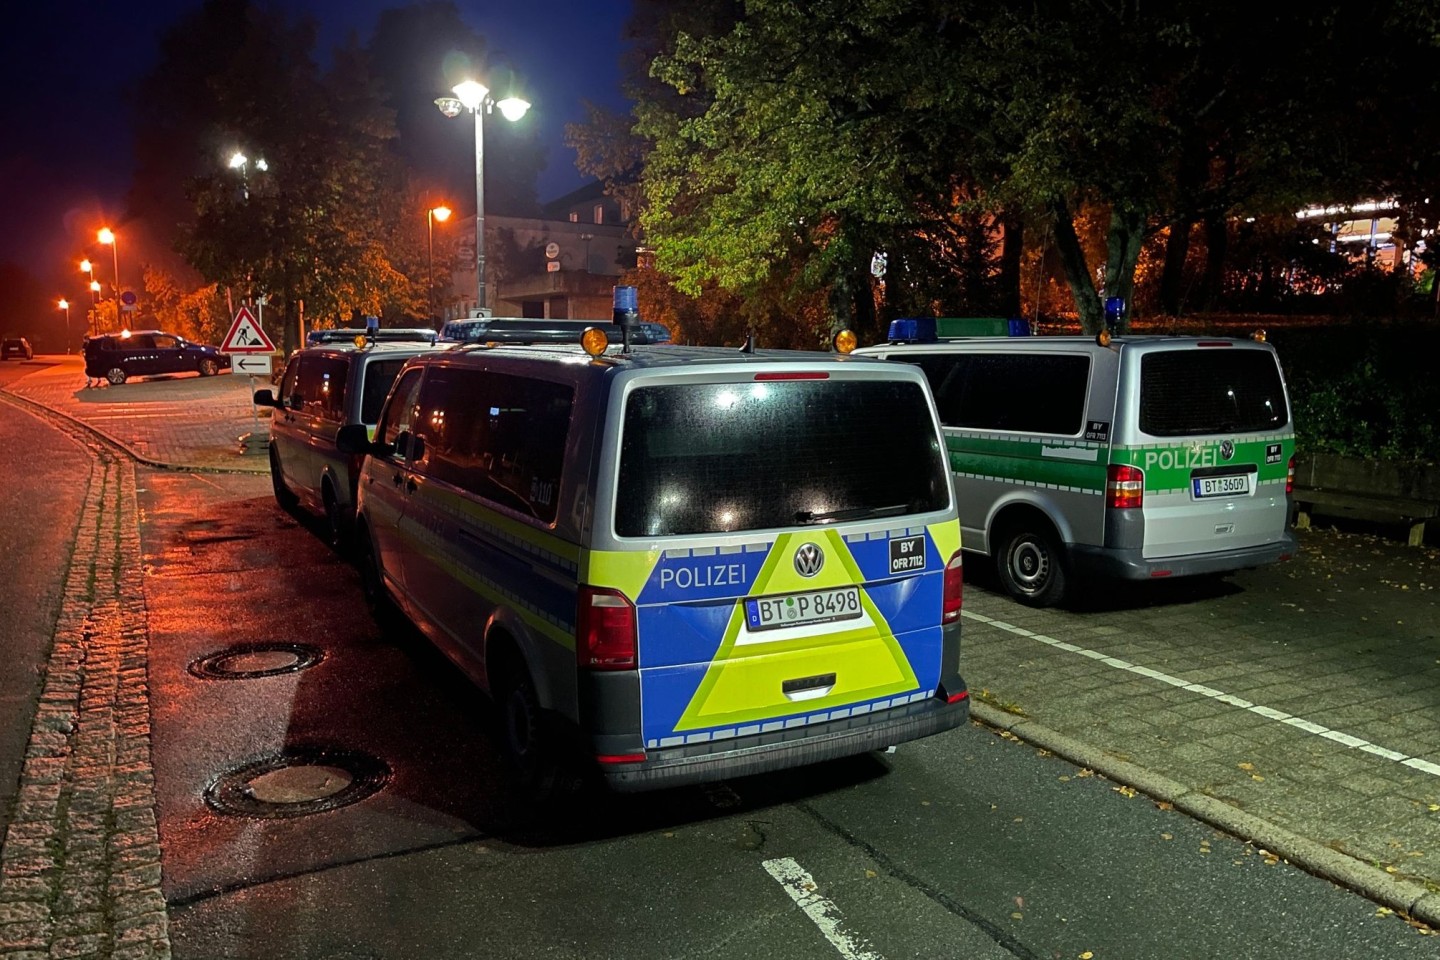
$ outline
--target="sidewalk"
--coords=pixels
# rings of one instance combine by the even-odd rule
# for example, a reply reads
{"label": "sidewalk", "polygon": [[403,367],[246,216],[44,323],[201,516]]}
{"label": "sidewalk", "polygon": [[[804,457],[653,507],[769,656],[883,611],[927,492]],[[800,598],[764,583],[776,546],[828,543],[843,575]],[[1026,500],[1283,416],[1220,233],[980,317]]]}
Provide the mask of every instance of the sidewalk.
{"label": "sidewalk", "polygon": [[[251,473],[269,473],[265,442],[269,428],[268,416],[257,416],[252,402],[253,390],[269,386],[268,381],[225,373],[210,378],[186,374],[134,380],[121,385],[86,388],[81,357],[56,355],[35,358],[34,371],[9,384],[8,391],[14,395],[39,404],[81,424],[126,450],[138,461],[147,465],[186,470]],[[253,432],[262,440],[242,451],[239,437]]]}
{"label": "sidewalk", "polygon": [[[1440,926],[1440,550],[1317,528],[1300,533],[1302,553],[1290,562],[1225,578],[1097,587],[1076,609],[1032,610],[1006,599],[981,561],[967,559],[963,664],[977,720],[1114,781],[1128,797],[1173,807],[1430,926]],[[238,436],[253,430],[250,380],[242,377],[180,378],[86,390],[77,358],[44,358],[54,362],[12,383],[8,390],[102,433],[147,464],[189,470],[267,473],[266,456],[239,452]]]}

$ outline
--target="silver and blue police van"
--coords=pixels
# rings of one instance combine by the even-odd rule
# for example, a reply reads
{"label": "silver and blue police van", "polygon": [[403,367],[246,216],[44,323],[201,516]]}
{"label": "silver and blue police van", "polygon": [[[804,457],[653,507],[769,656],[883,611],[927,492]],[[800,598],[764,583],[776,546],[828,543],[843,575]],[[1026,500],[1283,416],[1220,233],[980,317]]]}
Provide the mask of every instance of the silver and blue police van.
{"label": "silver and blue police van", "polygon": [[579,755],[616,790],[637,790],[745,775],[879,749],[956,727],[968,717],[967,688],[960,672],[962,575],[959,523],[938,420],[923,374],[903,365],[823,353],[610,344],[602,329],[592,328],[581,345],[471,344],[411,358],[394,383],[372,442],[360,427],[342,430],[341,446],[366,454],[358,490],[357,536],[367,592],[379,613],[400,611],[497,703],[504,748],[527,786],[543,790],[566,755]]}

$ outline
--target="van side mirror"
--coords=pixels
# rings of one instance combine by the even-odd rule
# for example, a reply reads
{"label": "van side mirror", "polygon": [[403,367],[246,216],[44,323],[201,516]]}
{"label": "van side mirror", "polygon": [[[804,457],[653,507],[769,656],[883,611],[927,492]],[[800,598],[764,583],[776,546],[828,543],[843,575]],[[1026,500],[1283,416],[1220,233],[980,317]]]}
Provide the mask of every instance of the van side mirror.
{"label": "van side mirror", "polygon": [[366,455],[387,456],[394,451],[390,444],[370,440],[368,428],[365,424],[356,423],[342,425],[337,431],[335,437],[336,448],[342,453],[355,456]]}
{"label": "van side mirror", "polygon": [[253,397],[253,403],[257,406],[278,407],[279,403],[272,390],[268,388],[256,390]]}

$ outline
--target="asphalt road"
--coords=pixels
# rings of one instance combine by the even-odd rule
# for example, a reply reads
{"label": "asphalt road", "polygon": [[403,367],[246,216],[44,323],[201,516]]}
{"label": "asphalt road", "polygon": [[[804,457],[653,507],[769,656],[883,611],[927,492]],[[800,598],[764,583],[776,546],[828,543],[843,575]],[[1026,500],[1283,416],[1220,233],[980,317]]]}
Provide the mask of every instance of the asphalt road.
{"label": "asphalt road", "polygon": [[[1399,958],[1435,956],[1435,944],[1366,900],[1053,756],[976,725],[906,746],[890,757],[871,756],[708,787],[620,798],[587,790],[560,809],[536,809],[518,798],[499,763],[484,699],[408,631],[383,635],[364,611],[355,573],[306,526],[275,508],[266,478],[143,471],[140,485],[149,621],[156,786],[171,934],[176,958],[669,957],[864,958]],[[260,819],[215,813],[202,798],[222,774],[285,749],[352,750],[382,760],[390,777],[378,792],[357,803],[303,817]],[[322,658],[305,670],[250,679],[201,679],[190,666],[210,654],[265,643],[308,645]]]}

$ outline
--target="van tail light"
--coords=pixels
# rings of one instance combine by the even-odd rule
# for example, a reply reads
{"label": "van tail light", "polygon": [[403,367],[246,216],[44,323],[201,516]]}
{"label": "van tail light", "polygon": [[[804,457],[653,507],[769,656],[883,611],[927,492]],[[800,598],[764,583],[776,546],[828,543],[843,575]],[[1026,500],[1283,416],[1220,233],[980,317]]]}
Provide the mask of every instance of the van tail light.
{"label": "van tail light", "polygon": [[1288,461],[1285,490],[1286,495],[1294,493],[1295,474],[1296,475],[1295,457],[1293,454]]}
{"label": "van tail light", "polygon": [[1107,508],[1138,508],[1143,506],[1143,489],[1144,475],[1142,470],[1133,466],[1120,464],[1108,465],[1105,491]]}
{"label": "van tail light", "polygon": [[963,603],[963,566],[961,553],[957,551],[949,561],[944,571],[942,613],[942,623],[952,623],[959,619]]}
{"label": "van tail light", "polygon": [[635,607],[626,596],[618,591],[581,585],[578,596],[576,639],[577,664],[583,670],[630,670],[637,666],[637,628]]}

